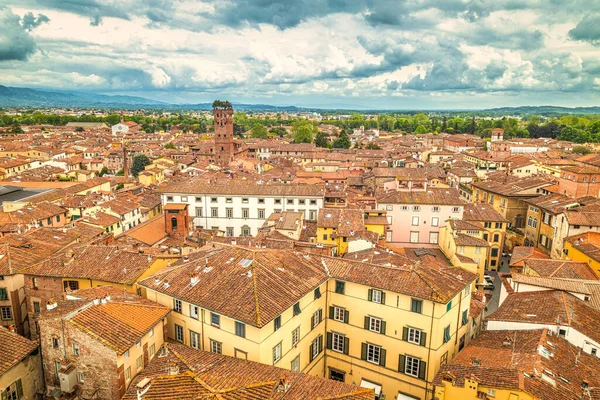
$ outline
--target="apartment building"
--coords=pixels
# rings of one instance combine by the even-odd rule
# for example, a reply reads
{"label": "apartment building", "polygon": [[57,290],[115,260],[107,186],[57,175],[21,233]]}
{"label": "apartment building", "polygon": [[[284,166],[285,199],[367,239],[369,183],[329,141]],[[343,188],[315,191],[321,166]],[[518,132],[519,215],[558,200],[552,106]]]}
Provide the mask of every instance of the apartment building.
{"label": "apartment building", "polygon": [[450,260],[453,265],[458,265],[478,275],[479,282],[484,282],[484,275],[487,270],[487,264],[490,247],[489,243],[483,239],[483,229],[479,226],[463,220],[447,220],[445,226],[440,228],[440,248],[446,257]]}
{"label": "apartment building", "polygon": [[564,219],[564,211],[579,207],[580,203],[574,198],[559,194],[554,193],[525,200],[527,207],[526,223],[524,229],[525,236],[524,241],[524,246],[529,246],[536,247],[546,254],[551,255],[554,244],[552,243],[557,239],[559,231],[555,228],[559,225],[559,218]]}
{"label": "apartment building", "polygon": [[463,220],[468,223],[476,226],[483,230],[481,238],[489,244],[489,249],[484,266],[485,270],[497,271],[501,266],[501,261],[508,224],[508,221],[504,218],[492,207],[485,204],[478,203],[465,205],[465,210],[463,216]]}
{"label": "apartment building", "polygon": [[439,227],[444,225],[445,221],[449,219],[462,219],[465,205],[456,189],[449,189],[438,188],[425,191],[394,191],[377,195],[377,209],[386,211],[389,226],[386,235],[386,242],[398,245],[404,245],[428,247],[437,247],[439,240]]}
{"label": "apartment building", "polygon": [[472,184],[474,190],[473,203],[487,203],[500,213],[503,218],[509,222],[511,227],[520,228],[525,226],[527,207],[525,200],[533,198],[546,193],[544,189],[554,184],[551,178],[543,175],[526,178],[520,178],[508,175],[493,180],[473,183]]}
{"label": "apartment building", "polygon": [[43,385],[41,369],[41,359],[37,342],[29,340],[7,329],[0,326],[0,399],[6,400],[35,399],[42,391]]}
{"label": "apartment building", "polygon": [[279,213],[287,211],[302,212],[305,220],[316,221],[319,209],[323,207],[324,201],[324,186],[320,185],[264,184],[239,182],[231,183],[213,183],[209,184],[198,177],[187,181],[173,183],[159,190],[162,196],[162,204],[176,203],[187,204],[194,226],[209,229],[220,230],[228,236],[255,236],[268,217],[274,213]]}
{"label": "apartment building", "polygon": [[433,379],[440,366],[453,358],[471,336],[473,324],[470,315],[471,291],[478,276],[459,268],[442,268],[417,264],[399,268],[298,253],[289,250],[251,249],[225,245],[211,245],[141,282],[149,299],[174,309],[168,319],[168,337],[193,348],[263,363],[374,389],[377,398],[422,399],[431,396]]}
{"label": "apartment building", "polygon": [[43,355],[44,375],[48,394],[54,397],[63,396],[71,396],[76,393],[85,398],[117,399],[122,397],[135,376],[142,371],[164,342],[166,319],[171,310],[148,300],[112,287],[86,289],[69,295],[67,299],[57,302],[52,300],[48,302],[39,319],[40,343]]}

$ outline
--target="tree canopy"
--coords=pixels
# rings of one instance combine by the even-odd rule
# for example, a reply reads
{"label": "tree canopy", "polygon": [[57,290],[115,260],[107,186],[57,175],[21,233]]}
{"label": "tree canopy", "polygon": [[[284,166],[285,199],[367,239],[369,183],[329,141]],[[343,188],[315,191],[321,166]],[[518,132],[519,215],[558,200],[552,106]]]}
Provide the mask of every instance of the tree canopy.
{"label": "tree canopy", "polygon": [[138,176],[140,172],[144,171],[144,170],[146,166],[151,164],[151,163],[150,159],[145,155],[141,154],[140,155],[136,155],[133,159],[133,160],[131,168],[131,172],[134,177]]}
{"label": "tree canopy", "polygon": [[292,130],[295,143],[312,143],[313,139],[313,134],[317,134],[317,129],[315,125],[310,122],[306,120],[298,120],[292,124]]}
{"label": "tree canopy", "polygon": [[251,135],[253,138],[257,138],[266,139],[268,136],[268,132],[266,128],[261,124],[259,123],[255,123],[252,128],[251,133],[252,131]]}

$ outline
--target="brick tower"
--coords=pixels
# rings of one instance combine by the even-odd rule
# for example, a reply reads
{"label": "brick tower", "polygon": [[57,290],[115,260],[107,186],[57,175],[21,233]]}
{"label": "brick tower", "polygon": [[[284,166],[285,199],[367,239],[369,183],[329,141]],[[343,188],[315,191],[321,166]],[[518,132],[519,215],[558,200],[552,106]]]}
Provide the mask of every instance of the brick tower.
{"label": "brick tower", "polygon": [[227,101],[216,100],[213,104],[214,130],[214,158],[216,163],[222,165],[227,166],[233,159],[234,150],[233,131],[233,109],[231,103]]}

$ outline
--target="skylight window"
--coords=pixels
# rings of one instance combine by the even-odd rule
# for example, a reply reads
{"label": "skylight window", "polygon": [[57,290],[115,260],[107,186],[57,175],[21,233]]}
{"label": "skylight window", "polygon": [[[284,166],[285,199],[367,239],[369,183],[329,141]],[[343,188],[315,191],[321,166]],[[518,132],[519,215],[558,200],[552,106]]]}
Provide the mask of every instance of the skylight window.
{"label": "skylight window", "polygon": [[245,268],[250,266],[252,264],[253,260],[251,259],[245,259],[245,258],[240,260],[239,265],[240,265]]}

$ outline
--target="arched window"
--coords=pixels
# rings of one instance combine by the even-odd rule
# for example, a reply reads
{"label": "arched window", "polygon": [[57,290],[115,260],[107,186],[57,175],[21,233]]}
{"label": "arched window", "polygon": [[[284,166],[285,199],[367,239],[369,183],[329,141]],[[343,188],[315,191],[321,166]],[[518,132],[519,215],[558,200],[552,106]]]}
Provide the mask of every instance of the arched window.
{"label": "arched window", "polygon": [[529,216],[527,221],[527,225],[531,227],[532,225],[532,220],[533,220],[531,216]]}
{"label": "arched window", "polygon": [[532,227],[534,228],[537,228],[538,220],[539,219],[535,218],[533,219],[533,223]]}
{"label": "arched window", "polygon": [[171,217],[171,229],[172,231],[176,231],[177,229],[177,225],[178,223],[177,218],[173,217],[172,219]]}

